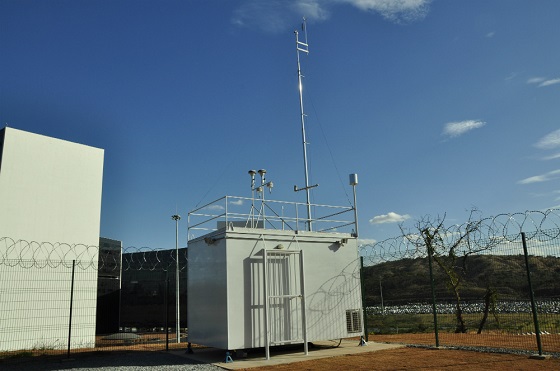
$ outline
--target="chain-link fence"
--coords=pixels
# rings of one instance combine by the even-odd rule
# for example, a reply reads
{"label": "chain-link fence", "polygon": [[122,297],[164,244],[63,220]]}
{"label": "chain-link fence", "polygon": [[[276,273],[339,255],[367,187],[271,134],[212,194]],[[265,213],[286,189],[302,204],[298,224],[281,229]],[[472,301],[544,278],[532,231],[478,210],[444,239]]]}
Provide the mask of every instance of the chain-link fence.
{"label": "chain-link fence", "polygon": [[[560,354],[560,218],[554,209],[543,213],[531,212],[470,221],[462,225],[444,229],[439,220],[431,220],[415,233],[404,233],[400,237],[360,247],[365,265],[363,269],[365,322],[370,341],[385,341],[456,347],[481,347],[504,351],[519,351]],[[173,250],[155,250],[147,248],[105,249],[93,246],[27,242],[0,238],[0,358],[24,353],[39,354],[69,354],[86,350],[131,349],[154,350],[186,346],[187,320],[187,249]],[[177,269],[179,273],[179,303],[177,299]],[[177,327],[177,307],[180,319]]]}
{"label": "chain-link fence", "polygon": [[375,341],[387,341],[436,346],[489,348],[501,351],[519,350],[534,353],[550,353],[560,355],[560,230],[557,226],[560,219],[554,209],[546,212],[531,212],[470,221],[462,225],[444,229],[442,219],[422,220],[416,226],[416,233],[403,230],[402,236],[361,247],[365,267],[363,268],[365,312],[369,339]]}
{"label": "chain-link fence", "polygon": [[[0,359],[25,354],[68,354],[84,351],[122,349],[159,350],[186,346],[186,327],[187,312],[186,249],[172,250],[153,250],[146,248],[107,249],[63,244],[47,244],[31,243],[3,238],[0,243],[4,248],[0,256]],[[177,303],[177,270],[179,274],[179,303]],[[177,327],[177,309],[180,321]]]}

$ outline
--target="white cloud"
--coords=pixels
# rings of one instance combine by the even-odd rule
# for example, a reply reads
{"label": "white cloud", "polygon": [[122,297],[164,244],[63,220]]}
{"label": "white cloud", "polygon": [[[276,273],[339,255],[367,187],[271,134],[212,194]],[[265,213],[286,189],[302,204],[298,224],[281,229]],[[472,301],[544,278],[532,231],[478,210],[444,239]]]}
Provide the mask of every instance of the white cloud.
{"label": "white cloud", "polygon": [[557,175],[560,174],[560,170],[554,170],[543,174],[534,176],[523,179],[517,182],[520,184],[528,184],[535,183],[544,182],[557,178]]}
{"label": "white cloud", "polygon": [[537,148],[544,149],[552,149],[560,146],[560,129],[557,130],[552,132],[546,135],[538,141],[535,145]]}
{"label": "white cloud", "polygon": [[560,84],[560,78],[550,79],[548,79],[544,77],[532,77],[527,80],[528,85],[529,84],[538,84],[538,87],[544,87],[553,85],[558,84]]}
{"label": "white cloud", "polygon": [[378,224],[393,223],[397,223],[402,222],[410,218],[409,214],[401,215],[393,212],[389,212],[388,214],[376,216],[368,221],[372,224]]}
{"label": "white cloud", "polygon": [[214,204],[215,205],[211,205],[205,208],[205,209],[210,210],[225,210],[225,208],[223,206]]}
{"label": "white cloud", "polygon": [[232,19],[234,25],[245,27],[257,27],[267,32],[274,33],[285,32],[293,23],[286,20],[301,19],[300,15],[297,19],[295,14],[292,14],[286,2],[279,0],[269,0],[265,1],[253,0],[247,0],[242,2],[240,6],[235,10]]}
{"label": "white cloud", "polygon": [[548,156],[543,157],[542,160],[551,160],[560,158],[560,153],[556,153],[556,154]]}
{"label": "white cloud", "polygon": [[485,125],[486,123],[482,121],[478,120],[465,120],[467,121],[456,122],[452,122],[445,124],[444,129],[442,134],[451,138],[459,136],[467,132],[481,127]]}
{"label": "white cloud", "polygon": [[305,16],[307,19],[318,20],[322,21],[328,19],[331,13],[322,5],[323,1],[317,0],[299,0],[295,2],[292,8],[295,14],[300,14],[300,18]]}
{"label": "white cloud", "polygon": [[[403,22],[408,22],[422,19],[427,15],[431,1],[432,0],[334,0],[337,2],[350,4],[355,7],[362,10],[375,12],[380,14],[385,18],[391,21],[399,23]],[[327,3],[330,1],[326,0],[323,2]]]}
{"label": "white cloud", "polygon": [[536,84],[541,83],[547,79],[543,77],[532,77],[527,80],[527,84]]}
{"label": "white cloud", "polygon": [[231,20],[234,25],[245,27],[257,27],[267,32],[275,33],[284,32],[297,25],[294,21],[304,17],[311,21],[325,21],[332,15],[331,9],[336,6],[349,5],[361,10],[377,13],[386,19],[396,23],[405,23],[423,19],[428,13],[431,0],[265,0],[243,0],[234,13]]}
{"label": "white cloud", "polygon": [[231,201],[230,200],[230,204],[233,205],[239,206],[243,205],[243,200],[241,199],[237,199],[239,200]]}
{"label": "white cloud", "polygon": [[494,37],[495,33],[494,31],[487,33],[486,36],[487,38],[491,38]]}
{"label": "white cloud", "polygon": [[372,239],[358,239],[358,246],[370,245],[374,245],[377,241],[378,240]]}
{"label": "white cloud", "polygon": [[542,87],[558,84],[560,84],[560,78],[555,78],[557,79],[550,79],[542,82],[537,86]]}

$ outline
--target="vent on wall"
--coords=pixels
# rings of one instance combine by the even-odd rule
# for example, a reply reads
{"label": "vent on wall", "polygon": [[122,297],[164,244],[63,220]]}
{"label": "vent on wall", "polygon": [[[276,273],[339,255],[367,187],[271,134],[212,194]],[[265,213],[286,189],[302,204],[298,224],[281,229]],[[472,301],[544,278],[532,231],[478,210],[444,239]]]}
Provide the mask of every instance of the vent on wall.
{"label": "vent on wall", "polygon": [[351,310],[347,310],[346,313],[346,318],[347,332],[350,333],[361,333],[362,329],[362,321],[361,310],[359,309],[353,309]]}

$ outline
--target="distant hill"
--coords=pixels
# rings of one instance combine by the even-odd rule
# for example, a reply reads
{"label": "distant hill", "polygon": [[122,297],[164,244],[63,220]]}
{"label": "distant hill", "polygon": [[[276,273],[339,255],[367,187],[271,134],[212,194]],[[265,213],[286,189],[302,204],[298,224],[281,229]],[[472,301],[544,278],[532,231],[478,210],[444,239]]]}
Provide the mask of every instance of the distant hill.
{"label": "distant hill", "polygon": [[[520,255],[513,256],[491,255],[474,255],[464,259],[459,257],[456,267],[462,271],[463,283],[460,290],[462,301],[483,300],[488,286],[498,292],[498,300],[522,300],[529,299],[529,289],[524,257]],[[427,258],[417,258],[415,259],[403,259],[384,263],[364,268],[364,275],[366,306],[380,305],[382,292],[384,305],[397,305],[409,303],[431,302],[431,291],[429,277],[429,267]],[[555,298],[560,300],[560,258],[531,256],[528,261],[532,270],[531,279],[535,296],[539,299]],[[440,268],[434,262],[434,276],[437,301],[453,301],[453,296],[447,287],[448,280]]]}

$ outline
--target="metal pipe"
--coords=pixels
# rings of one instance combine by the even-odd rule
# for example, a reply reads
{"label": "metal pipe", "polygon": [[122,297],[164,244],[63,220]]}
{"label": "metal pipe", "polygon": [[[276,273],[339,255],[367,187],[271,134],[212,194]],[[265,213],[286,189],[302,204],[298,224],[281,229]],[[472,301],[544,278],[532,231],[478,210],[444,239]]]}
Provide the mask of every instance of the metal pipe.
{"label": "metal pipe", "polygon": [[437,317],[437,309],[436,304],[435,287],[433,273],[433,266],[432,262],[433,256],[433,248],[431,245],[431,241],[428,241],[428,245],[426,246],[428,251],[429,272],[431,289],[432,299],[432,305],[433,315],[434,327],[435,339],[436,347],[439,347],[439,337]]}
{"label": "metal pipe", "polygon": [[264,329],[265,347],[265,351],[266,359],[269,360],[270,358],[270,354],[269,323],[269,299],[268,294],[269,296],[268,287],[268,264],[266,246],[263,249],[263,291],[264,301]]}
{"label": "metal pipe", "polygon": [[305,116],[303,102],[303,95],[302,97],[303,90],[301,69],[299,53],[301,51],[308,53],[308,49],[299,48],[301,44],[307,47],[307,44],[300,43],[299,38],[299,34],[297,30],[295,31],[296,39],[297,69],[298,69],[298,83],[299,95],[300,109],[301,125],[302,135],[303,149],[304,165],[305,187],[306,197],[307,213],[307,217],[308,231],[312,231],[311,218],[310,193],[309,181],[308,168],[307,149],[307,145],[305,127]]}
{"label": "metal pipe", "polygon": [[360,258],[360,280],[362,295],[361,294],[362,306],[362,313],[363,319],[362,334],[364,334],[365,340],[367,343],[369,340],[368,324],[367,317],[367,310],[365,298],[365,289],[364,266],[364,258],[362,255]]}
{"label": "metal pipe", "polygon": [[178,221],[182,218],[177,213],[171,217],[176,223],[176,342],[180,344],[180,295],[179,288],[180,290],[179,277],[179,263],[178,240]]}
{"label": "metal pipe", "polygon": [[167,269],[166,273],[165,294],[164,293],[165,299],[165,322],[166,342],[166,351],[170,350],[169,349],[169,294],[169,273]]}
{"label": "metal pipe", "polygon": [[353,197],[354,203],[353,208],[354,212],[355,232],[355,237],[358,237],[358,220],[357,207],[356,186],[358,183],[358,175],[356,174],[350,174],[349,178],[349,182],[353,189]]}
{"label": "metal pipe", "polygon": [[72,323],[73,301],[74,292],[75,272],[75,265],[76,261],[74,259],[72,262],[71,287],[70,298],[69,321],[68,342],[67,357],[70,358],[71,342],[71,335]]}
{"label": "metal pipe", "polygon": [[301,299],[302,311],[302,321],[304,344],[304,349],[305,355],[308,355],[308,334],[307,327],[306,308],[305,275],[303,250],[301,250],[300,255],[300,272],[301,281],[300,279],[301,285],[301,293],[302,301]]}
{"label": "metal pipe", "polygon": [[532,285],[530,267],[529,268],[528,251],[526,241],[526,237],[524,232],[521,232],[522,242],[525,261],[527,276],[527,280],[529,288],[530,293],[531,307],[533,316],[533,320],[535,329],[537,345],[538,349],[539,356],[542,356],[542,344],[541,340],[537,309]]}
{"label": "metal pipe", "polygon": [[356,186],[354,185],[352,186],[353,190],[354,206],[355,230],[355,237],[358,237],[358,217],[357,212],[356,193]]}

